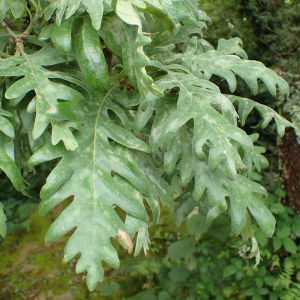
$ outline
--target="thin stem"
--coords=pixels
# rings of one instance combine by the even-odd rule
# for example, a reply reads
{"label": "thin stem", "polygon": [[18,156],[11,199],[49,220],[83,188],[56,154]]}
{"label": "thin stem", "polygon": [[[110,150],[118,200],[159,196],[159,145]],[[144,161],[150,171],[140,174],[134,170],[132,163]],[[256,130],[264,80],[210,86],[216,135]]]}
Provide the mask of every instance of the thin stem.
{"label": "thin stem", "polygon": [[[0,82],[0,86],[2,86],[3,85],[6,80],[7,82],[7,77],[3,77],[1,81]],[[1,107],[1,106],[0,105],[0,107]]]}
{"label": "thin stem", "polygon": [[32,21],[32,15],[28,7],[26,5],[26,9],[28,13],[30,20],[30,24]]}
{"label": "thin stem", "polygon": [[11,37],[15,39],[19,38],[18,37],[8,26],[4,21],[1,21],[0,24],[2,25],[9,35]]}
{"label": "thin stem", "polygon": [[29,25],[25,31],[21,34],[21,38],[26,39],[24,38],[28,37],[31,31],[35,25],[35,24],[37,21],[41,16],[42,15],[41,12],[40,0],[38,0],[38,3],[36,7],[36,13],[34,18],[32,20],[32,16],[30,19],[31,20]]}
{"label": "thin stem", "polygon": [[32,3],[36,10],[37,12],[37,6],[38,6],[34,0],[30,0],[31,4]]}
{"label": "thin stem", "polygon": [[4,52],[0,51],[0,55],[6,57],[10,57],[12,56]]}

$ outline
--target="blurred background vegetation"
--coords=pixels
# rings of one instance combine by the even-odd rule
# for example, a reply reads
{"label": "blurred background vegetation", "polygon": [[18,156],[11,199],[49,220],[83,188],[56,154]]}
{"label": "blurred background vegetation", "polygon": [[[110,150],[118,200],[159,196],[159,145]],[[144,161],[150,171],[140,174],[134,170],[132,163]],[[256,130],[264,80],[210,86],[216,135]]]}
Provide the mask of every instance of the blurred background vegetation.
{"label": "blurred background vegetation", "polygon": [[[75,275],[75,259],[66,265],[61,264],[63,248],[70,234],[50,245],[45,245],[43,239],[45,234],[51,223],[63,209],[63,205],[59,205],[44,217],[39,216],[37,209],[39,201],[39,192],[52,166],[47,164],[38,168],[34,174],[30,173],[25,177],[30,185],[27,190],[30,198],[16,192],[4,173],[0,174],[0,198],[7,216],[8,236],[5,241],[0,240],[1,253],[0,266],[0,300],[34,299],[41,300],[95,299],[180,300],[212,299],[295,300],[300,299],[300,164],[299,156],[300,119],[300,0],[199,0],[199,6],[213,20],[204,37],[216,48],[219,38],[241,38],[249,58],[261,61],[289,82],[292,94],[288,98],[272,97],[261,84],[258,96],[252,97],[248,88],[241,80],[236,95],[242,95],[274,108],[295,124],[296,130],[289,129],[280,141],[273,126],[263,129],[256,129],[257,116],[254,111],[243,128],[249,133],[259,133],[259,145],[266,148],[266,155],[270,165],[260,172],[253,172],[253,179],[261,182],[270,194],[265,203],[276,217],[277,223],[273,239],[267,239],[256,225],[251,225],[260,248],[261,262],[259,266],[253,269],[255,263],[249,254],[249,244],[240,245],[240,240],[230,234],[230,211],[208,224],[196,211],[179,228],[175,224],[175,217],[168,211],[163,211],[158,225],[150,229],[151,248],[147,256],[142,254],[137,258],[131,257],[119,248],[121,255],[121,268],[115,271],[107,265],[105,281],[99,284],[95,292],[90,293],[86,287],[84,274]],[[220,86],[223,92],[229,92],[226,84],[216,77],[215,82]],[[175,197],[181,193],[176,188],[176,176],[173,180]]]}

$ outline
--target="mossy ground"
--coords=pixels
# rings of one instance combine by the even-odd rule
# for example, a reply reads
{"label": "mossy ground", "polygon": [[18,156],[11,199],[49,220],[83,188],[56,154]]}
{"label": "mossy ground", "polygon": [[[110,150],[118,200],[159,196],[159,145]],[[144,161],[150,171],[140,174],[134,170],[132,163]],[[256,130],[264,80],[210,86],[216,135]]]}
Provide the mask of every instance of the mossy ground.
{"label": "mossy ground", "polygon": [[[167,247],[166,239],[171,240],[176,231],[175,225],[173,229],[168,229],[161,220],[150,232],[152,238],[151,250],[146,257],[143,253],[137,258],[129,257],[125,251],[119,251],[122,267],[118,270],[114,270],[104,262],[105,270],[105,281],[98,284],[96,291],[90,292],[86,287],[85,273],[76,274],[75,267],[78,256],[66,264],[62,264],[63,253],[64,247],[71,233],[68,234],[54,243],[48,245],[44,244],[44,237],[51,224],[69,202],[65,201],[65,205],[61,204],[44,216],[39,215],[38,208],[34,210],[27,220],[30,224],[29,229],[16,231],[9,235],[0,246],[0,300],[22,300],[26,299],[43,300],[96,299],[116,300],[131,296],[153,284],[153,278],[149,278],[149,274],[155,274],[159,270],[158,256],[164,255]],[[114,245],[118,248],[117,241],[112,241]]]}
{"label": "mossy ground", "polygon": [[98,291],[92,293],[88,291],[85,281],[85,274],[76,274],[75,270],[76,258],[66,264],[62,264],[63,250],[70,234],[47,246],[44,242],[44,237],[50,225],[62,210],[63,206],[61,205],[44,216],[40,216],[37,209],[31,214],[28,220],[30,223],[30,231],[22,230],[9,235],[0,246],[1,247],[0,270],[0,300],[14,300],[35,299],[39,300],[54,299],[60,300],[77,299],[119,299],[116,292],[116,297],[103,297],[98,293],[101,293],[101,286],[106,287],[111,279],[107,278],[100,286]]}

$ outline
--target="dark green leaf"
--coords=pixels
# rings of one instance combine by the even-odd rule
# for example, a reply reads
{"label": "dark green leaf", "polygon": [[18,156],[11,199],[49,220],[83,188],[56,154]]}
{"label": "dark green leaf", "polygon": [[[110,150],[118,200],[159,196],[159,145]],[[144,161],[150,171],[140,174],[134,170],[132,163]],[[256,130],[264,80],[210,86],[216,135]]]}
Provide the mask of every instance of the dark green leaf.
{"label": "dark green leaf", "polygon": [[82,25],[76,36],[75,41],[75,47],[76,57],[80,67],[88,82],[93,89],[98,92],[103,93],[107,92],[110,86],[109,81],[109,77],[108,70],[106,62],[101,45],[99,37],[97,31],[93,27],[89,19],[88,18],[84,18]]}
{"label": "dark green leaf", "polygon": [[196,234],[201,235],[206,232],[210,227],[212,224],[211,222],[209,223],[206,222],[206,217],[203,216],[199,214],[195,214],[197,215],[194,215],[187,220],[187,227],[190,233],[192,234]]}
{"label": "dark green leaf", "polygon": [[237,272],[237,270],[236,266],[232,265],[227,266],[224,270],[223,277],[227,277],[233,275]]}
{"label": "dark green leaf", "polygon": [[69,20],[65,20],[59,25],[53,24],[51,28],[51,34],[50,32],[52,42],[59,51],[64,52],[70,52],[72,44],[71,35],[72,19],[67,19]]}
{"label": "dark green leaf", "polygon": [[12,158],[8,156],[8,155],[1,147],[0,150],[0,167],[8,177],[11,181],[15,188],[19,191],[21,191],[22,186],[23,182],[22,176],[21,176],[19,168],[16,165]]}
{"label": "dark green leaf", "polygon": [[116,283],[113,283],[108,286],[102,290],[101,289],[100,295],[107,296],[112,295],[117,292],[120,288],[119,284],[115,282]]}
{"label": "dark green leaf", "polygon": [[291,232],[291,227],[285,226],[280,227],[282,228],[278,228],[277,232],[276,230],[276,235],[281,239],[285,239],[290,236]]}
{"label": "dark green leaf", "polygon": [[274,248],[274,250],[279,250],[282,246],[282,240],[279,238],[275,236],[274,236],[272,240]]}
{"label": "dark green leaf", "polygon": [[294,241],[290,238],[287,238],[283,240],[283,244],[285,249],[287,252],[295,254],[297,251],[297,246]]}
{"label": "dark green leaf", "polygon": [[191,240],[187,239],[180,241],[178,241],[170,245],[168,249],[168,253],[172,261],[177,260],[181,258],[185,258],[189,255],[193,253],[194,249],[193,243]]}
{"label": "dark green leaf", "polygon": [[189,276],[189,270],[184,267],[177,267],[173,269],[172,270],[169,274],[170,279],[174,281],[180,282],[184,282]]}

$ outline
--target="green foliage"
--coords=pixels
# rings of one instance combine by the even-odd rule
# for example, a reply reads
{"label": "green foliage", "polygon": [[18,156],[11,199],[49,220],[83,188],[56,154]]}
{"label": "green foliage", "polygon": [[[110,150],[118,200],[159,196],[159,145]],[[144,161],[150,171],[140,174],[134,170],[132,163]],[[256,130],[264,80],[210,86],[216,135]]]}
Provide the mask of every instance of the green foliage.
{"label": "green foliage", "polygon": [[253,56],[256,59],[262,60],[269,65],[278,65],[282,70],[295,73],[299,71],[298,67],[299,63],[299,39],[300,35],[299,20],[299,1],[294,1],[272,0],[268,1],[254,0],[242,0],[240,12],[249,22],[249,26],[253,34]]}
{"label": "green foliage", "polygon": [[[206,218],[195,212],[188,219],[186,224],[187,230],[180,229],[183,233],[178,240],[169,245],[167,255],[151,273],[144,277],[144,286],[148,286],[148,291],[139,293],[133,297],[125,299],[146,299],[150,295],[155,299],[254,299],[273,299],[294,300],[298,299],[300,291],[299,279],[300,269],[299,239],[300,235],[299,227],[300,221],[299,216],[295,216],[291,208],[282,206],[280,195],[283,191],[275,187],[279,184],[270,187],[274,191],[267,197],[266,204],[275,216],[277,223],[275,231],[275,236],[271,242],[254,223],[251,227],[261,248],[261,262],[258,267],[253,268],[254,259],[247,255],[250,245],[246,243],[236,248],[238,241],[230,232],[230,221],[227,215],[222,215],[209,223],[204,222]],[[136,261],[132,267],[139,271],[144,261]],[[284,247],[284,241],[288,241],[295,247]],[[155,283],[147,279],[155,276],[159,279]],[[281,241],[282,246],[276,248],[277,239]],[[132,274],[131,276],[143,275],[140,270],[137,274]]]}
{"label": "green foliage", "polygon": [[[45,242],[52,243],[76,227],[65,248],[63,262],[67,262],[80,253],[76,268],[77,274],[87,270],[87,284],[90,290],[95,290],[98,281],[103,281],[104,271],[102,265],[103,259],[114,268],[119,268],[118,254],[110,238],[118,239],[118,232],[122,231],[132,240],[137,234],[135,256],[149,248],[148,226],[157,224],[160,214],[160,204],[173,208],[173,195],[177,193],[177,224],[182,223],[196,207],[205,218],[207,232],[219,239],[216,226],[221,223],[229,234],[229,222],[219,215],[227,210],[230,202],[232,234],[236,236],[241,234],[244,244],[250,238],[252,245],[250,256],[255,256],[258,264],[260,254],[251,224],[252,215],[265,236],[272,237],[276,220],[264,204],[266,189],[250,179],[254,163],[258,170],[268,165],[261,154],[264,150],[253,145],[259,136],[250,136],[237,126],[238,117],[243,123],[254,107],[261,113],[263,120],[260,126],[265,127],[274,117],[280,136],[289,123],[270,109],[251,100],[222,94],[218,86],[211,81],[214,75],[226,81],[232,93],[237,87],[236,75],[244,80],[254,95],[258,93],[258,78],[263,82],[272,95],[289,93],[288,84],[272,70],[268,69],[260,62],[248,60],[240,39],[220,40],[216,49],[201,37],[209,19],[203,11],[199,11],[195,0],[67,1],[28,1],[28,11],[20,4],[17,13],[9,0],[5,0],[5,9],[9,9],[17,20],[23,13],[27,27],[21,34],[14,33],[7,24],[19,23],[8,13],[1,24],[8,33],[2,37],[0,73],[3,96],[1,110],[0,167],[18,190],[23,190],[23,178],[39,164],[59,159],[41,191],[40,214],[44,214],[69,197],[74,200],[52,224],[46,235]],[[180,265],[170,271],[171,291],[188,279],[196,267]],[[295,248],[286,236],[282,242],[289,251]],[[1,234],[5,236],[5,217],[1,211]],[[175,260],[180,258],[171,246],[168,254]],[[231,295],[236,290],[228,288],[225,294]],[[15,45],[8,44],[8,34]],[[189,247],[181,245],[188,254]],[[239,107],[240,118],[234,105]],[[165,292],[159,298],[168,297]]]}
{"label": "green foliage", "polygon": [[288,76],[289,80],[294,81],[292,86],[291,87],[291,91],[290,96],[285,99],[281,99],[284,104],[283,107],[284,111],[287,112],[291,116],[291,120],[294,125],[295,132],[299,138],[300,134],[300,109],[299,102],[300,88],[300,84],[298,80],[299,76],[298,74],[288,74]]}

